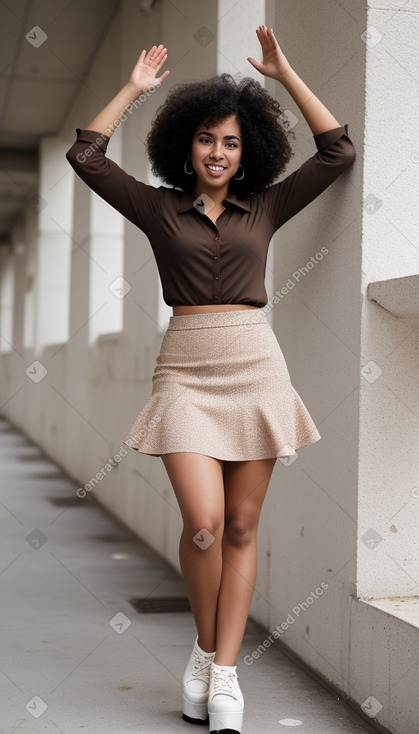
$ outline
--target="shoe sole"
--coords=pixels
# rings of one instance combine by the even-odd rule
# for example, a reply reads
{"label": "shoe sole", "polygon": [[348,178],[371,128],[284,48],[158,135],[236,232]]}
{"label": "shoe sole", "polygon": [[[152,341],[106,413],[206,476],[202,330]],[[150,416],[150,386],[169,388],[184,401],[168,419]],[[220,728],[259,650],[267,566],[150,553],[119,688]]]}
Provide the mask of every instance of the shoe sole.
{"label": "shoe sole", "polygon": [[243,719],[243,712],[223,712],[215,713],[209,712],[209,730],[210,734],[241,734]]}
{"label": "shoe sole", "polygon": [[209,719],[208,714],[207,703],[198,703],[190,701],[184,694],[183,696],[183,719],[188,722],[194,724],[200,725],[207,724]]}
{"label": "shoe sole", "polygon": [[182,715],[183,720],[184,720],[189,723],[197,725],[203,725],[207,724],[209,720],[207,716],[207,720],[198,719],[190,717],[184,713]]}

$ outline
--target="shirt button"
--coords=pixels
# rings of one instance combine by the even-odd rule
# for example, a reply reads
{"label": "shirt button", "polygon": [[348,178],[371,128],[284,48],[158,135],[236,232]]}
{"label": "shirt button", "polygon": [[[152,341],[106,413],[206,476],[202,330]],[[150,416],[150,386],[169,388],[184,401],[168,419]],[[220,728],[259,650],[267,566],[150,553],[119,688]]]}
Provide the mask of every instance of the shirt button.
{"label": "shirt button", "polygon": [[214,256],[214,260],[217,260],[218,258],[218,256]]}
{"label": "shirt button", "polygon": [[215,280],[218,280],[219,278],[219,276],[215,276]]}
{"label": "shirt button", "polygon": [[215,237],[214,235],[214,240],[219,240],[219,236],[217,234]]}
{"label": "shirt button", "polygon": [[220,297],[219,296],[215,296],[214,299],[216,301],[220,300]]}

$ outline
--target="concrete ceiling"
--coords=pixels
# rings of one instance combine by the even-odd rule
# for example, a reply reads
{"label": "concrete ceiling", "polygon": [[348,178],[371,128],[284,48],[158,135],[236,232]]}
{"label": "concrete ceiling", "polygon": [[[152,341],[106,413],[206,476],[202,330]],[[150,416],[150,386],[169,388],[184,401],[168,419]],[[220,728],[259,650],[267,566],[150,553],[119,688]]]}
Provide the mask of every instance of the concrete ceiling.
{"label": "concrete ceiling", "polygon": [[0,0],[0,242],[10,241],[10,231],[25,206],[31,206],[37,190],[38,172],[38,147],[41,136],[59,132],[82,82],[98,50],[102,40],[120,5],[119,0]]}

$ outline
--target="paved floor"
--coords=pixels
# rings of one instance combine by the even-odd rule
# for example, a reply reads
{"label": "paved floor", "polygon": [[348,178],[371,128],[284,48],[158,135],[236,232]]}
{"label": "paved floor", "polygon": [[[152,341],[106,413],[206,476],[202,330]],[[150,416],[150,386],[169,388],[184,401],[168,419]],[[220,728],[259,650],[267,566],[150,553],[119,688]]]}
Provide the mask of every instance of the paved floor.
{"label": "paved floor", "polygon": [[[74,501],[75,484],[6,421],[0,419],[1,539],[0,592],[1,604],[0,697],[0,732],[64,734],[126,734],[133,732],[152,734],[193,734],[209,730],[183,722],[181,715],[181,679],[196,633],[191,612],[138,613],[128,599],[153,595],[184,597],[183,580],[94,500]],[[240,682],[245,698],[244,734],[267,734],[283,732],[293,725],[303,734],[358,734],[375,731],[371,726],[278,649],[273,647],[251,667],[239,665]],[[249,620],[241,652],[248,655],[260,642],[260,630]]]}

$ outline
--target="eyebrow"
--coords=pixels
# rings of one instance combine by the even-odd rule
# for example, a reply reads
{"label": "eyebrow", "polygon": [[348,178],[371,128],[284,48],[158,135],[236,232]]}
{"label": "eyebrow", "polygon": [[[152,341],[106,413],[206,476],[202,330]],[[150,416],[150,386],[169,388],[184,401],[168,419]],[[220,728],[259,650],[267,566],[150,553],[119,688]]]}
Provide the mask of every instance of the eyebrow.
{"label": "eyebrow", "polygon": [[[224,139],[235,139],[240,140],[240,138],[238,136],[234,135],[228,135],[224,136]],[[198,133],[196,135],[205,134],[212,137],[213,137],[213,134],[210,132],[206,131],[202,131]]]}

